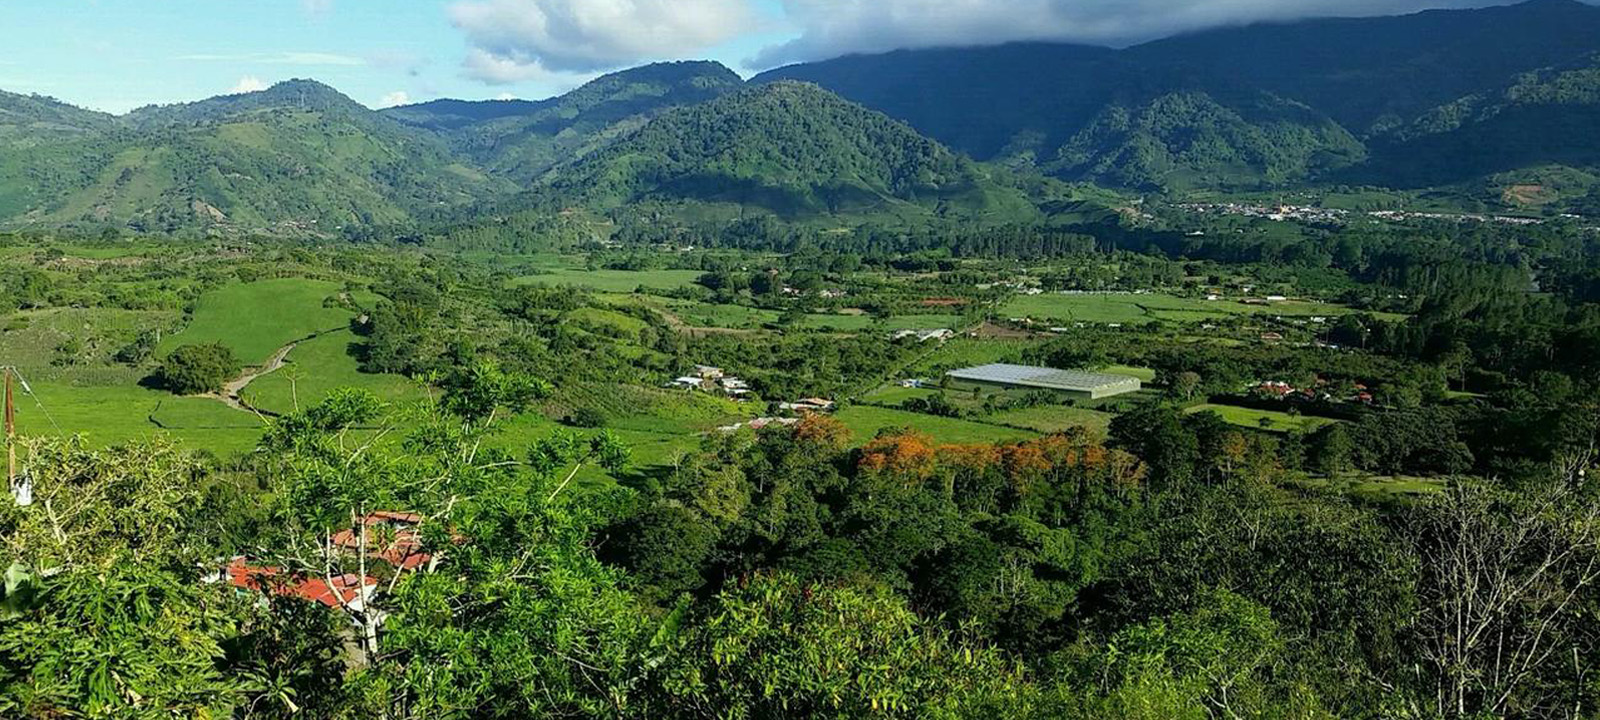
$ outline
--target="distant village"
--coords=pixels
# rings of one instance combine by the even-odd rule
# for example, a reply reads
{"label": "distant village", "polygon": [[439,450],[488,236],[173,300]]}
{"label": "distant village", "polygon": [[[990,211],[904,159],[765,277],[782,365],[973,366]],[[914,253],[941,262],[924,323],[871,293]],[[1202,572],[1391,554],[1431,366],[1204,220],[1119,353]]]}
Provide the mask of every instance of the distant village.
{"label": "distant village", "polygon": [[[1357,215],[1380,220],[1397,221],[1420,219],[1464,223],[1489,223],[1516,226],[1534,226],[1546,224],[1547,220],[1542,218],[1472,213],[1447,213],[1394,210],[1380,210],[1363,212],[1332,208],[1283,204],[1271,206],[1231,203],[1183,203],[1172,206],[1192,214],[1232,216],[1260,218],[1278,222],[1291,221],[1319,224],[1344,224]],[[1572,214],[1561,214],[1559,219],[1572,220],[1584,220],[1583,216]]]}

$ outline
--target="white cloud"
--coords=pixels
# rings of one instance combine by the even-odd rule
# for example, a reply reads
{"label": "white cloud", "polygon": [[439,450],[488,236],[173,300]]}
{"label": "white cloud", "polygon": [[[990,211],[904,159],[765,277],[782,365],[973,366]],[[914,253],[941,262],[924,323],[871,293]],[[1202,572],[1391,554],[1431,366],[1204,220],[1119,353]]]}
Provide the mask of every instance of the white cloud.
{"label": "white cloud", "polygon": [[264,82],[255,76],[247,75],[240,78],[237,84],[229,90],[229,94],[236,94],[251,93],[266,90],[269,86]]}
{"label": "white cloud", "polygon": [[1262,21],[1279,21],[1321,16],[1363,16],[1402,14],[1430,8],[1484,6],[1512,0],[782,0],[787,15],[800,37],[765,51],[754,61],[765,68],[786,62],[819,59],[857,52],[878,52],[911,47],[987,45],[1013,41],[1041,40],[1120,45],[1211,27]]}
{"label": "white cloud", "polygon": [[512,101],[518,99],[517,95],[507,92],[503,92],[495,97],[496,100],[503,101]]}
{"label": "white cloud", "polygon": [[722,43],[754,27],[757,18],[748,0],[458,0],[448,10],[455,25],[466,33],[471,49],[464,67],[469,75],[492,84],[518,82],[551,73],[596,72],[646,60],[685,56]]}
{"label": "white cloud", "polygon": [[393,107],[410,104],[411,100],[407,92],[403,91],[396,91],[384,95],[379,101],[377,107],[380,109]]}
{"label": "white cloud", "polygon": [[490,85],[504,85],[548,78],[553,74],[536,60],[520,60],[496,54],[477,48],[469,50],[463,63],[463,67],[467,75]]}
{"label": "white cloud", "polygon": [[334,0],[302,0],[302,5],[306,13],[315,17],[319,17],[324,16],[331,12],[334,4]]}
{"label": "white cloud", "polygon": [[316,66],[366,66],[369,60],[360,57],[318,52],[283,52],[279,53],[211,54],[193,54],[177,56],[175,59],[180,61],[203,62],[254,63],[280,65]]}

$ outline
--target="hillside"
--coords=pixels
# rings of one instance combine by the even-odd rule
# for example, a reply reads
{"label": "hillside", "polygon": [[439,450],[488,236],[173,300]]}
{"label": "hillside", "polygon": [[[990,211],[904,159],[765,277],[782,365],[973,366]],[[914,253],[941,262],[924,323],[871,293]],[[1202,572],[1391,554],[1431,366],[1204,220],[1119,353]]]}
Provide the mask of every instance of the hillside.
{"label": "hillside", "polygon": [[1124,58],[1151,73],[1174,68],[1198,74],[1225,77],[1316,108],[1362,137],[1464,96],[1501,85],[1520,73],[1565,63],[1600,49],[1600,8],[1571,0],[1531,0],[1520,4],[1469,10],[1436,10],[1394,17],[1318,20],[1222,29],[1152,42],[1124,51]]}
{"label": "hillside", "polygon": [[1044,168],[1062,177],[1146,190],[1214,188],[1243,189],[1281,185],[1359,163],[1366,156],[1362,143],[1329,119],[1304,106],[1262,92],[1227,105],[1200,91],[1167,93],[1135,105],[1109,104],[1087,127],[1062,146],[1055,161]]}
{"label": "hillside", "polygon": [[1108,92],[1107,70],[1114,65],[1115,51],[1097,47],[1027,42],[993,47],[899,51],[880,55],[859,55],[775,69],[752,78],[753,85],[787,79],[810,82],[905,122],[922,133],[976,158],[987,159],[1058,146],[1071,137],[1071,128],[1083,126],[1100,108]]}
{"label": "hillside", "polygon": [[[1534,0],[1520,5],[1473,10],[1431,11],[1407,16],[1307,21],[1212,30],[1115,50],[1056,44],[1023,44],[992,48],[933,49],[851,57],[780,68],[754,78],[756,83],[786,79],[813,82],[905,122],[941,142],[978,159],[1036,166],[1066,180],[1090,180],[1141,189],[1283,187],[1350,176],[1337,172],[1370,158],[1372,165],[1357,176],[1375,184],[1409,186],[1507,168],[1468,161],[1424,173],[1400,173],[1389,170],[1413,161],[1414,153],[1385,158],[1394,145],[1384,136],[1463,100],[1499,92],[1525,74],[1565,66],[1600,50],[1600,8],[1568,0]],[[1556,132],[1547,151],[1523,154],[1588,157],[1600,143],[1592,132],[1580,132],[1582,117],[1540,117],[1517,124],[1513,113],[1504,131],[1518,135]],[[1452,163],[1451,158],[1432,158],[1429,164]]]}
{"label": "hillside", "polygon": [[995,211],[1016,212],[1027,205],[1018,191],[1002,187],[975,164],[887,116],[846,101],[812,84],[781,82],[759,86],[665,114],[625,140],[560,170],[545,192],[604,208],[642,201],[685,200],[756,207],[789,217],[823,214],[872,213],[916,208],[918,212],[986,213]]}
{"label": "hillside", "polygon": [[347,226],[393,226],[407,224],[438,209],[463,205],[500,188],[499,183],[453,158],[443,141],[373,113],[329,87],[310,81],[289,81],[262,92],[218,97],[194,103],[140,109],[54,150],[75,163],[77,172],[46,195],[30,198],[20,217],[23,222],[64,225],[109,224],[156,231],[219,225],[278,228],[338,234]]}
{"label": "hillside", "polygon": [[387,110],[383,114],[406,123],[441,132],[458,152],[492,173],[525,184],[532,183],[557,164],[587,154],[639,128],[664,111],[709,100],[742,87],[744,81],[730,69],[713,62],[679,62],[648,65],[603,76],[565,95],[537,103],[492,101],[479,103],[444,101]]}
{"label": "hillside", "polygon": [[1409,123],[1371,141],[1382,161],[1361,170],[1360,177],[1408,185],[1446,185],[1472,181],[1481,177],[1508,173],[1506,183],[1529,186],[1546,184],[1526,169],[1554,166],[1573,168],[1600,168],[1600,146],[1594,131],[1600,124],[1600,53],[1577,63],[1525,73],[1500,88],[1467,96],[1430,110]]}
{"label": "hillside", "polygon": [[116,121],[112,116],[81,109],[46,97],[0,92],[0,218],[14,216],[70,191],[82,178],[85,151],[75,143],[112,129]]}

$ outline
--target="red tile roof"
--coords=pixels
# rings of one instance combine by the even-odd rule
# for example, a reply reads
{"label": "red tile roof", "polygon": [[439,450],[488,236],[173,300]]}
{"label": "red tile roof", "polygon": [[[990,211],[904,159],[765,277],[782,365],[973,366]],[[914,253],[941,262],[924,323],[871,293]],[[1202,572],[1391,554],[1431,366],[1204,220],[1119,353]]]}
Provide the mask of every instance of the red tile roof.
{"label": "red tile roof", "polygon": [[327,580],[320,578],[308,578],[297,581],[293,578],[286,578],[285,583],[274,582],[277,578],[285,576],[280,568],[269,566],[252,566],[242,557],[233,560],[225,569],[230,585],[242,589],[260,592],[275,592],[321,603],[331,608],[341,607],[340,595],[345,605],[359,599],[363,587],[376,586],[377,578],[348,574],[335,577],[331,586]]}

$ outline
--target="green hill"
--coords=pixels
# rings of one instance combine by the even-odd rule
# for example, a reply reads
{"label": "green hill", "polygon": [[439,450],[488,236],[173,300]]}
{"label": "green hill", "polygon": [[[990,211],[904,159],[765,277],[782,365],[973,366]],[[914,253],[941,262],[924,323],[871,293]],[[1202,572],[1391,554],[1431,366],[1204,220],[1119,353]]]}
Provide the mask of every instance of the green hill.
{"label": "green hill", "polygon": [[912,211],[920,213],[971,214],[1032,211],[1019,191],[1002,186],[987,170],[884,115],[846,101],[814,85],[784,82],[759,86],[665,114],[626,139],[558,171],[545,192],[604,208],[645,201],[691,201],[761,208],[787,217]]}
{"label": "green hill", "polygon": [[[1064,179],[1085,179],[1144,190],[1229,189],[1294,185],[1359,176],[1375,184],[1413,186],[1509,169],[1505,164],[1460,155],[1470,133],[1457,142],[1436,138],[1429,157],[1399,149],[1390,134],[1466,99],[1478,104],[1529,74],[1567,65],[1600,51],[1600,8],[1570,0],[1533,0],[1524,4],[1471,10],[1442,10],[1392,17],[1316,20],[1210,30],[1117,50],[1038,42],[987,48],[933,49],[848,57],[781,68],[755,77],[753,83],[794,80],[813,82],[887,114],[974,158],[1037,167]],[[1600,143],[1594,132],[1579,132],[1589,117],[1577,105],[1521,102],[1481,133],[1515,139],[1499,159],[1586,163]],[[1357,174],[1345,171],[1370,159],[1371,165]]]}
{"label": "green hill", "polygon": [[503,102],[465,103],[458,101],[443,101],[388,110],[383,113],[402,122],[442,132],[456,150],[493,174],[524,184],[537,180],[555,165],[589,153],[637,129],[666,110],[703,102],[740,88],[744,81],[734,72],[715,62],[679,62],[653,64],[603,76],[565,95],[542,102]]}
{"label": "green hill", "polygon": [[1358,163],[1366,156],[1362,143],[1330,119],[1302,105],[1260,92],[1248,99],[1227,106],[1201,91],[1167,93],[1136,105],[1110,104],[1085,128],[1060,149],[1056,160],[1045,167],[1061,177],[1150,190],[1214,188],[1247,190],[1265,186],[1278,186]]}
{"label": "green hill", "polygon": [[[48,191],[16,195],[1,207],[20,222],[60,225],[117,225],[153,231],[215,226],[267,227],[330,234],[343,232],[346,227],[404,225],[441,208],[462,206],[505,186],[453,158],[444,141],[375,114],[323,84],[292,80],[262,92],[220,97],[189,104],[144,108],[120,118],[78,124],[82,131],[50,144],[47,154],[67,168],[50,176]],[[41,173],[36,161],[24,173]]]}
{"label": "green hill", "polygon": [[1527,191],[1550,184],[1540,177],[1548,166],[1600,169],[1600,141],[1595,134],[1600,125],[1600,53],[1579,62],[1525,73],[1500,88],[1467,96],[1428,111],[1411,122],[1371,141],[1379,161],[1360,170],[1360,180],[1411,186],[1435,186],[1471,182],[1489,175],[1508,187],[1527,186]]}
{"label": "green hill", "polygon": [[116,119],[112,116],[77,108],[47,97],[0,92],[0,219],[17,216],[45,204],[78,186],[83,180],[88,159],[78,143],[115,127]]}

